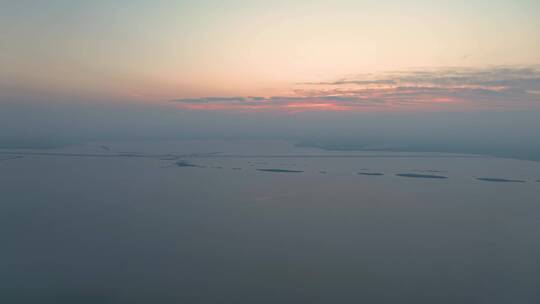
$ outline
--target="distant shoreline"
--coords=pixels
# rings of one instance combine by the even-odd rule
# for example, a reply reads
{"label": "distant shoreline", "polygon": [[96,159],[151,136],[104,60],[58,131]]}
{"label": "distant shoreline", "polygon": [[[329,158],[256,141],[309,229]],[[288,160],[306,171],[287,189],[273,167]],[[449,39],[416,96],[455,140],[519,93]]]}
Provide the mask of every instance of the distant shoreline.
{"label": "distant shoreline", "polygon": [[[349,152],[370,152],[374,153],[381,152],[390,152],[397,153],[401,152],[406,153],[436,153],[459,154],[467,154],[472,156],[485,157],[493,157],[510,159],[530,161],[540,162],[540,151],[531,153],[505,152],[481,151],[475,150],[475,151],[464,149],[463,150],[457,149],[439,149],[433,148],[395,147],[383,148],[385,147],[376,148],[361,146],[353,144],[344,144],[340,145],[334,144],[322,144],[301,142],[294,145],[297,147],[310,148],[314,148],[326,151]],[[526,154],[532,154],[530,155],[524,155]]]}

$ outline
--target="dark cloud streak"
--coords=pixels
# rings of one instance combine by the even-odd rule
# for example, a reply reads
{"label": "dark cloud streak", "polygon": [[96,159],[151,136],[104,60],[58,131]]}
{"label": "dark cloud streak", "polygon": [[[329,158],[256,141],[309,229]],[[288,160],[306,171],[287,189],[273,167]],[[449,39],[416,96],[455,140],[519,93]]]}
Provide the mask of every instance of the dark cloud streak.
{"label": "dark cloud streak", "polygon": [[524,109],[540,106],[540,67],[528,67],[459,68],[452,68],[398,71],[352,76],[333,82],[297,83],[291,96],[273,96],[269,97],[255,96],[185,98],[171,101],[179,104],[181,108],[204,110],[280,109],[349,110],[371,108],[412,108],[420,106],[440,108],[445,105],[444,109],[460,107],[467,109],[479,108],[484,109],[496,108],[505,109]]}

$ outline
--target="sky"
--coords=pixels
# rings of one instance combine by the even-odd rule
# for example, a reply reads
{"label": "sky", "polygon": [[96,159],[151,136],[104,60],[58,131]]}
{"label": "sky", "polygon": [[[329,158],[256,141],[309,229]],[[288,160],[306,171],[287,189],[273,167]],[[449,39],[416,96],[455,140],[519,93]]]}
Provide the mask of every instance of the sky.
{"label": "sky", "polygon": [[[485,126],[480,129],[525,140],[524,134],[538,134],[540,126],[535,122],[540,116],[540,2],[531,0],[412,1],[351,1],[345,0],[277,1],[141,1],[0,0],[0,137],[7,138],[98,135],[169,136],[207,136],[269,134],[286,137],[292,134],[352,134],[366,129],[383,130],[396,134],[404,126],[417,125],[411,133],[435,127],[439,116],[446,122],[445,136],[468,132],[461,126]],[[461,123],[468,116],[471,123]]]}
{"label": "sky", "polygon": [[0,82],[3,88],[16,94],[32,92],[54,98],[127,100],[151,102],[187,98],[257,96],[265,97],[298,95],[297,83],[330,82],[366,74],[368,79],[379,78],[381,72],[456,67],[463,68],[528,67],[540,64],[540,4],[536,1],[407,1],[320,1],[107,1],[4,1],[0,2],[1,45],[0,60],[2,67]]}
{"label": "sky", "polygon": [[[4,0],[0,0],[0,244],[0,299],[35,296],[38,303],[108,303],[109,295],[124,303],[209,303],[288,303],[354,303],[539,303],[539,297],[540,159],[540,0]],[[418,152],[466,153],[491,157],[425,155]],[[177,168],[184,161],[206,168]],[[499,178],[527,183],[488,183]],[[355,297],[378,299],[352,302]],[[427,179],[431,174],[449,179]],[[294,160],[283,156],[294,152]],[[369,177],[359,173],[383,174]]]}

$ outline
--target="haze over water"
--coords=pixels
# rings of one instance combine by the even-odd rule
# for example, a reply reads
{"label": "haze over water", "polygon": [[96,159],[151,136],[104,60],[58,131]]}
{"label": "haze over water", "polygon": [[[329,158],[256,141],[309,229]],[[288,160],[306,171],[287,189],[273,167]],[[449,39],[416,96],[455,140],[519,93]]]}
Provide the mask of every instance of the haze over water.
{"label": "haze over water", "polygon": [[[540,244],[537,238],[540,185],[534,181],[540,171],[540,164],[535,162],[462,155],[384,153],[379,157],[373,153],[336,153],[296,147],[283,142],[189,142],[91,144],[70,149],[47,150],[50,155],[30,155],[1,163],[0,188],[4,199],[2,205],[3,269],[1,279],[4,298],[12,301],[49,303],[78,302],[123,303],[236,302],[240,303],[359,302],[395,303],[404,299],[420,303],[490,302],[503,303],[536,299]],[[91,154],[112,155],[124,150],[156,155],[174,152],[198,167],[177,167],[174,158],[121,156],[92,158]],[[435,171],[448,177],[444,180],[397,177],[394,173]],[[529,181],[523,184],[481,182],[475,176],[520,178]],[[275,168],[295,170],[302,173],[262,172],[257,168]],[[356,174],[368,168],[385,176],[360,176]],[[55,153],[80,154],[85,156],[54,155]],[[102,145],[112,150],[103,152]]]}

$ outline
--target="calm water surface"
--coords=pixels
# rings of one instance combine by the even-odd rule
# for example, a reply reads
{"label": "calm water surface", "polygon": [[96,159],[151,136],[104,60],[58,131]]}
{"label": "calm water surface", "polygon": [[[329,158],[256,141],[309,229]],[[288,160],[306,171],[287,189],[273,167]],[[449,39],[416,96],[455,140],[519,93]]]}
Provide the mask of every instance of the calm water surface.
{"label": "calm water surface", "polygon": [[[213,142],[98,143],[47,151],[72,155],[25,155],[0,162],[0,302],[5,303],[540,303],[540,182],[540,163],[496,158],[433,154],[328,152],[296,147],[284,142]],[[400,177],[395,174],[430,174],[426,171],[449,178],[439,179]],[[90,157],[86,154],[116,155],[118,153],[142,153],[151,157]],[[523,183],[488,182],[476,178],[489,178],[527,181]],[[358,175],[363,171],[385,174],[380,176]],[[197,166],[176,166],[176,161],[184,161]]]}

